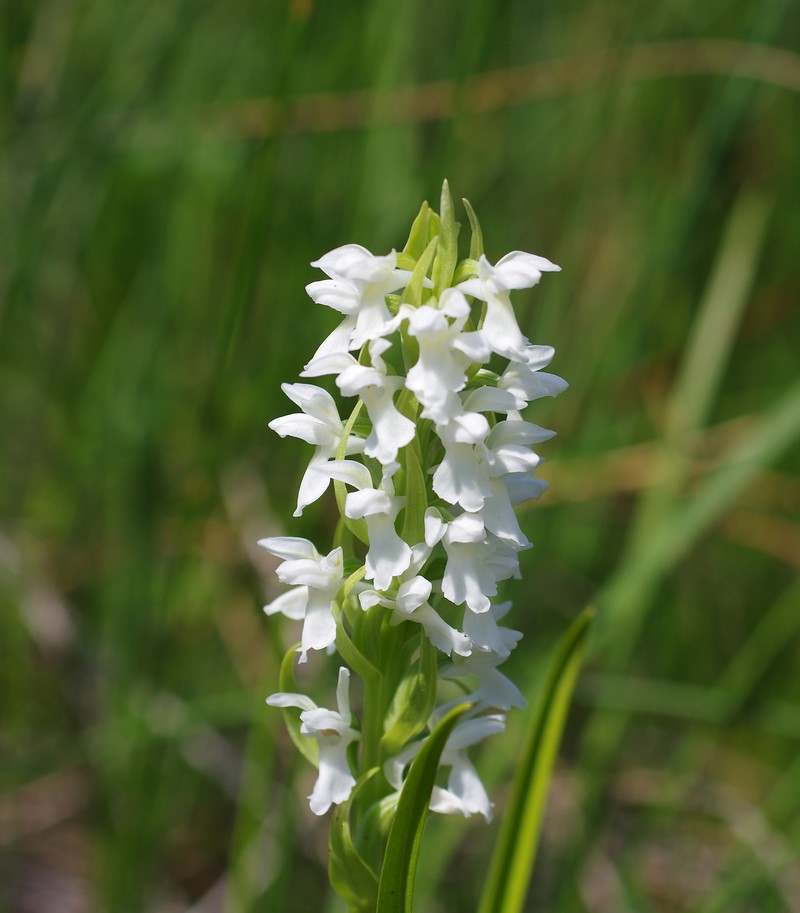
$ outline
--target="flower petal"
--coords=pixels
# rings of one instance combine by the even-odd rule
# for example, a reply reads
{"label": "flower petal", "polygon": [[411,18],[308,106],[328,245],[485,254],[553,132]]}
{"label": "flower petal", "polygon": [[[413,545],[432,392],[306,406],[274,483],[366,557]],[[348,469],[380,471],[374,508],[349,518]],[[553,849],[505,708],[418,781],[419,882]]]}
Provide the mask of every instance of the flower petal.
{"label": "flower petal", "polygon": [[333,804],[341,804],[348,799],[356,782],[350,771],[347,759],[347,743],[343,741],[329,746],[320,743],[319,766],[319,775],[309,799],[311,811],[318,816],[324,815]]}
{"label": "flower petal", "polygon": [[543,272],[560,271],[560,267],[543,257],[520,251],[513,251],[500,259],[494,267],[494,273],[502,283],[502,287],[509,290],[527,288],[537,284]]}
{"label": "flower petal", "polygon": [[304,619],[308,597],[308,586],[300,586],[291,589],[264,606],[263,610],[268,616],[279,613],[293,620],[300,620]]}
{"label": "flower petal", "polygon": [[258,541],[258,545],[277,557],[287,560],[304,558],[312,560],[319,560],[321,556],[312,543],[307,539],[296,537],[279,537],[264,538]]}
{"label": "flower petal", "polygon": [[295,693],[279,692],[266,697],[266,703],[271,706],[282,707],[295,707],[305,711],[316,709],[316,704],[306,695]]}

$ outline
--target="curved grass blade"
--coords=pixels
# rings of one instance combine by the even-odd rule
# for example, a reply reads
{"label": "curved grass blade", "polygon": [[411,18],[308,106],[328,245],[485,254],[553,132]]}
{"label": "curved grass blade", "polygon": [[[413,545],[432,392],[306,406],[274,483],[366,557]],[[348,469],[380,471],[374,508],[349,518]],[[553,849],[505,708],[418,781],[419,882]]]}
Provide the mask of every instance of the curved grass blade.
{"label": "curved grass blade", "polygon": [[536,854],[549,783],[575,683],[581,663],[589,625],[594,614],[593,608],[586,608],[571,626],[559,645],[544,682],[541,694],[532,715],[526,743],[514,780],[504,819],[490,865],[488,877],[478,913],[518,913],[522,910]]}
{"label": "curved grass blade", "polygon": [[389,834],[379,883],[376,913],[411,913],[414,881],[423,832],[440,757],[450,734],[459,717],[473,705],[464,704],[453,708],[437,725],[412,763],[401,793],[396,812]]}

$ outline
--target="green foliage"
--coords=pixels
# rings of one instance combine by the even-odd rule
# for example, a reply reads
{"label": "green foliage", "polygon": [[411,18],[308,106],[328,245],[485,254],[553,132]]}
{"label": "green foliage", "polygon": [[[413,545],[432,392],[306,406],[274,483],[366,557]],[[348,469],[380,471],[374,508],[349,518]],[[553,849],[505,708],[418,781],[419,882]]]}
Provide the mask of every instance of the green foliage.
{"label": "green foliage", "polygon": [[404,514],[402,534],[405,542],[419,542],[424,541],[424,518],[427,507],[427,492],[419,455],[417,450],[418,442],[416,438],[413,442],[405,447],[402,452],[403,467],[405,471],[405,484],[404,495],[406,499]]}
{"label": "green foliage", "polygon": [[462,704],[449,711],[435,727],[414,759],[407,774],[389,833],[384,860],[380,875],[376,913],[411,913],[412,909],[415,876],[429,804],[441,755],[450,734],[458,719],[470,708],[470,704]]}
{"label": "green foliage", "polygon": [[469,256],[471,260],[477,261],[484,252],[484,247],[482,233],[477,216],[468,200],[465,197],[462,201],[467,213],[471,230],[471,234]]}
{"label": "green foliage", "polygon": [[595,610],[587,608],[573,623],[563,637],[550,664],[527,728],[526,740],[516,760],[516,770],[506,813],[492,858],[478,913],[521,913],[539,845],[542,822],[549,785],[575,685],[582,661],[589,627]]}
{"label": "green foliage", "polygon": [[424,729],[435,705],[436,699],[435,689],[430,687],[430,683],[436,680],[436,667],[437,663],[436,650],[425,635],[421,631],[419,657],[416,664],[411,667],[398,686],[385,719],[385,731],[380,743],[386,757],[390,757],[398,751]]}
{"label": "green foliage", "polygon": [[378,770],[374,769],[367,773],[355,787],[349,800],[340,806],[335,806],[332,812],[330,831],[328,874],[332,887],[347,903],[353,913],[374,913],[377,901],[378,879],[375,873],[358,852],[352,838],[349,819],[352,802],[357,796],[361,788]]}
{"label": "green foliage", "polygon": [[458,239],[459,225],[455,220],[453,201],[446,179],[441,190],[440,217],[441,225],[439,238],[440,242],[437,250],[432,272],[434,292],[438,297],[447,288],[451,287],[458,257]]}
{"label": "green foliage", "polygon": [[436,234],[430,241],[422,253],[413,270],[412,275],[404,294],[404,301],[414,306],[420,306],[424,299],[424,283],[439,245],[441,236]]}

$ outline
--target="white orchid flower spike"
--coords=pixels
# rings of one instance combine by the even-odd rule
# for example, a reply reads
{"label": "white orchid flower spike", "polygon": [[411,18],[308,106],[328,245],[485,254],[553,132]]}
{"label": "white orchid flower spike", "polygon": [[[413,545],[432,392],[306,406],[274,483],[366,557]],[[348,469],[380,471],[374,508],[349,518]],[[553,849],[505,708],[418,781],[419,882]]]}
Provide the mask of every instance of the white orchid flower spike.
{"label": "white orchid flower spike", "polygon": [[[445,183],[440,213],[423,204],[401,251],[377,255],[357,243],[339,246],[313,263],[325,276],[306,287],[312,300],[342,316],[300,375],[317,383],[284,383],[283,390],[300,410],[269,422],[278,435],[298,438],[314,447],[299,487],[295,516],[326,495],[324,503],[305,524],[333,530],[333,547],[326,553],[307,539],[286,535],[262,539],[260,544],[280,560],[276,575],[289,588],[266,606],[264,612],[302,623],[300,647],[289,646],[281,664],[281,680],[292,682],[292,673],[315,689],[322,680],[315,667],[337,651],[341,656],[335,709],[326,709],[294,683],[268,698],[269,705],[300,710],[300,741],[295,718],[289,718],[291,736],[309,758],[318,757],[319,774],[310,797],[311,812],[321,816],[334,805],[348,804],[332,817],[331,846],[334,886],[351,908],[375,909],[376,863],[408,769],[449,708],[460,704],[460,715],[445,744],[429,804],[434,812],[491,818],[493,805],[468,754],[476,744],[504,729],[506,712],[525,703],[523,694],[501,668],[523,635],[502,622],[509,607],[500,584],[520,575],[520,558],[536,516],[517,517],[515,506],[540,496],[547,484],[536,477],[541,448],[554,434],[522,414],[534,400],[560,394],[568,384],[546,370],[555,354],[551,346],[530,343],[521,329],[511,303],[512,292],[537,285],[543,274],[560,269],[546,258],[515,251],[491,263],[483,253],[483,234],[468,203],[469,254],[462,247],[452,199]],[[350,708],[350,678],[355,677],[354,702]]]}

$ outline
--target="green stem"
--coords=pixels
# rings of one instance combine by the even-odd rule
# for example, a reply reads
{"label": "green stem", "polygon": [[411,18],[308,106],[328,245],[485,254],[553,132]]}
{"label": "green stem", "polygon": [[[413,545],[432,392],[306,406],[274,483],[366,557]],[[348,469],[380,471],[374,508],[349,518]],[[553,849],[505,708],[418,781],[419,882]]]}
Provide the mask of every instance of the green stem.
{"label": "green stem", "polygon": [[367,650],[364,640],[370,641],[371,656],[377,657],[375,664],[380,673],[364,688],[361,748],[359,776],[374,768],[380,770],[364,787],[356,802],[361,833],[360,848],[368,862],[378,868],[383,856],[383,840],[380,817],[374,813],[377,804],[390,793],[391,787],[382,772],[387,757],[382,743],[387,713],[403,673],[405,626],[391,625],[389,614],[375,606],[366,616],[359,630],[359,648]]}

